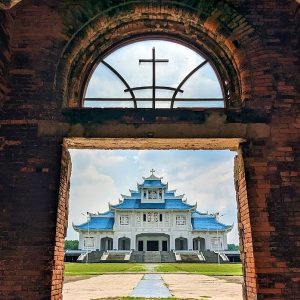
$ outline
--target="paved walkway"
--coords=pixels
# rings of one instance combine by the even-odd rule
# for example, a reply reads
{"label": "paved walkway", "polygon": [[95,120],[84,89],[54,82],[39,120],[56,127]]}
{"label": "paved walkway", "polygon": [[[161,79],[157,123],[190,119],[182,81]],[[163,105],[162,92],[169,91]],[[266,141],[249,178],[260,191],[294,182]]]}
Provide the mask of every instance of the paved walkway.
{"label": "paved walkway", "polygon": [[130,296],[134,297],[163,298],[167,298],[172,296],[169,290],[162,279],[161,275],[157,274],[145,274],[142,279],[134,289],[130,295]]}
{"label": "paved walkway", "polygon": [[240,283],[232,282],[226,279],[209,276],[193,274],[105,274],[87,279],[65,283],[63,289],[63,300],[79,300],[102,299],[130,296],[166,298],[172,296],[184,299],[198,299],[221,300],[242,300],[242,287]]}
{"label": "paved walkway", "polygon": [[242,300],[242,285],[238,283],[233,283],[226,280],[210,276],[203,275],[189,274],[161,274],[162,277],[169,289],[173,296],[180,298],[202,299],[217,300]]}
{"label": "paved walkway", "polygon": [[122,297],[128,296],[137,285],[142,278],[144,274],[112,274],[106,274],[98,276],[84,280],[80,280],[75,282],[71,282],[64,284],[63,289],[63,300],[87,300],[100,298],[105,299],[112,297]]}

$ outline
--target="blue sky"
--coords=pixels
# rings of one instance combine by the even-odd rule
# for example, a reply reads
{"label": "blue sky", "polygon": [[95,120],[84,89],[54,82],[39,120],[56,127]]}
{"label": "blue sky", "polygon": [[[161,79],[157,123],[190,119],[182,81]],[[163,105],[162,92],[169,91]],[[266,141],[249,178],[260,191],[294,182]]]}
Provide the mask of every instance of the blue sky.
{"label": "blue sky", "polygon": [[185,194],[189,204],[196,204],[199,211],[212,213],[219,212],[222,216],[219,221],[228,224],[234,223],[234,228],[228,237],[230,243],[238,243],[237,222],[237,213],[233,174],[233,160],[235,153],[230,151],[160,150],[70,150],[72,158],[72,170],[69,212],[69,225],[67,239],[78,239],[78,234],[72,229],[72,221],[76,224],[81,223],[86,220],[82,213],[91,212],[103,212],[108,210],[108,203],[117,204],[121,194],[129,194],[129,189],[136,189],[137,182],[142,183],[142,176],[149,176],[152,168],[156,169],[155,176],[163,177],[163,181],[169,183],[169,189],[176,189],[178,194]]}
{"label": "blue sky", "polygon": [[[177,43],[160,40],[148,40],[133,43],[118,49],[103,59],[119,72],[132,87],[152,85],[152,63],[143,63],[139,64],[139,59],[152,59],[152,48],[155,47],[157,59],[168,59],[169,63],[156,63],[156,85],[161,85],[176,88],[187,74],[205,60],[204,58],[193,50]],[[222,93],[219,82],[212,66],[208,63],[192,75],[182,88],[185,92],[177,94],[177,98],[218,98],[222,97]],[[130,93],[124,93],[125,86],[107,67],[100,63],[95,70],[91,77],[86,93],[86,98],[93,98],[97,97],[102,98],[109,97],[130,98]],[[118,106],[125,107],[133,107],[132,102],[106,102],[102,103],[90,102],[86,102],[85,106],[100,107],[114,107]],[[175,106],[223,106],[223,102],[175,102]],[[156,90],[157,97],[167,98],[171,98],[174,92],[170,91]],[[135,91],[136,97],[151,97],[153,91],[149,90]],[[155,105],[158,107],[170,107],[170,102],[162,102]],[[139,103],[138,107],[151,107],[151,102],[147,103]]]}

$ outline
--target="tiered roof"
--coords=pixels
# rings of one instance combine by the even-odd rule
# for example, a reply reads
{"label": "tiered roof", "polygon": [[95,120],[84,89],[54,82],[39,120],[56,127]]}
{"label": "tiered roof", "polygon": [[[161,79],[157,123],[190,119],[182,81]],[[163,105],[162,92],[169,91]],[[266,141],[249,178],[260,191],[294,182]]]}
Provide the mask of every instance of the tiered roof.
{"label": "tiered roof", "polygon": [[[189,204],[183,199],[184,195],[175,195],[176,191],[174,190],[168,190],[168,184],[162,183],[162,178],[154,176],[152,171],[152,175],[146,178],[143,177],[143,184],[137,184],[138,190],[129,190],[131,195],[121,195],[123,200],[120,200],[119,204],[109,205],[110,210],[104,213],[90,214],[90,220],[87,222],[80,225],[73,225],[75,230],[112,230],[114,223],[114,211],[150,210],[183,211],[191,211],[191,220],[192,230],[199,231],[207,231],[211,230],[226,231],[230,231],[233,227],[221,223],[217,220],[216,215],[211,215],[207,213],[202,213],[196,210],[196,204],[194,205]],[[143,203],[141,194],[143,189],[152,189],[155,188],[160,188],[164,190],[164,201],[161,203]]]}

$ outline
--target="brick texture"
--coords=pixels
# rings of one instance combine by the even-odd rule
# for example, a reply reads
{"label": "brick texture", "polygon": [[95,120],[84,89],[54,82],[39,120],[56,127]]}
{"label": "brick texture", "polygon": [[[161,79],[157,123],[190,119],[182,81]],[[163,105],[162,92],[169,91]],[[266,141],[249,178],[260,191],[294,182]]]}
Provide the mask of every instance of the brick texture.
{"label": "brick texture", "polygon": [[[0,101],[1,105],[0,144],[0,299],[61,299],[63,271],[63,241],[67,219],[70,164],[68,152],[63,146],[64,138],[115,137],[157,138],[174,137],[180,138],[201,137],[216,139],[242,138],[235,164],[235,179],[237,195],[240,236],[244,269],[244,299],[300,299],[300,156],[299,41],[299,2],[290,0],[279,0],[177,1],[133,1],[25,0],[22,1],[0,1],[5,10],[0,10]],[[200,49],[212,60],[223,80],[228,80],[226,103],[227,108],[218,110],[223,122],[218,122],[217,111],[201,110],[152,111],[116,110],[81,111],[81,101],[86,81],[99,56],[126,41],[150,34],[163,36],[169,39],[175,38]],[[207,121],[212,131],[207,137]],[[216,120],[215,129],[211,125]]]}

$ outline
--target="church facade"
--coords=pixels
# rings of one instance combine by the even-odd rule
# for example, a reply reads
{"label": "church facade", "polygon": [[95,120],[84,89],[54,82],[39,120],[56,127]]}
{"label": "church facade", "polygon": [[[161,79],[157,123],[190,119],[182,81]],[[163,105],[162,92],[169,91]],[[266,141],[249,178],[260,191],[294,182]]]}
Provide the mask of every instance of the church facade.
{"label": "church facade", "polygon": [[151,175],[143,180],[143,184],[137,184],[137,190],[130,190],[130,196],[123,195],[118,204],[109,206],[108,212],[94,214],[89,212],[87,222],[80,225],[73,225],[73,227],[79,234],[79,249],[84,250],[124,250],[147,251],[172,251],[195,250],[204,251],[208,250],[215,251],[223,251],[227,249],[227,233],[232,230],[232,225],[226,225],[219,222],[217,218],[217,214],[210,214],[197,211],[196,206],[189,204],[183,199],[184,195],[176,195],[174,190],[168,190],[168,184],[163,183],[161,178],[155,176],[152,171]]}

